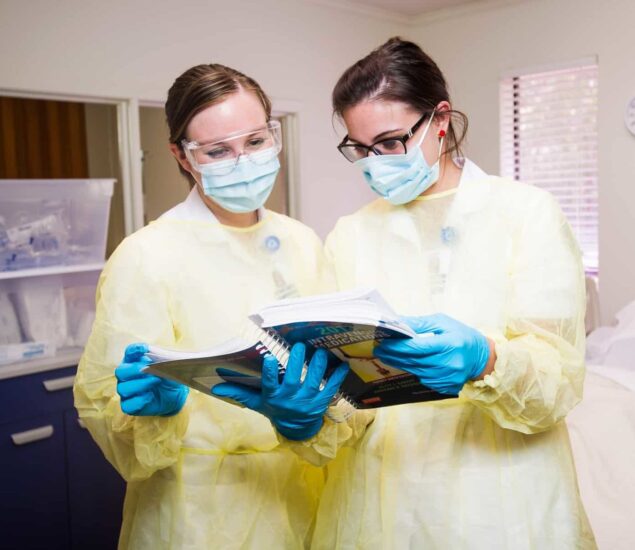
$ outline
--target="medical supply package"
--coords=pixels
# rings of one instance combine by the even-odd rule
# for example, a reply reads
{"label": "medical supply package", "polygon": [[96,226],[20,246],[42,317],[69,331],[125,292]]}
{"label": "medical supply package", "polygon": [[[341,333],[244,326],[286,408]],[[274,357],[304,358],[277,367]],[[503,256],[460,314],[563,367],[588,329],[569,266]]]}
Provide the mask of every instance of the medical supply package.
{"label": "medical supply package", "polygon": [[214,385],[224,382],[234,382],[253,387],[261,387],[262,355],[272,353],[280,363],[280,376],[283,375],[291,346],[299,341],[307,345],[309,357],[316,348],[326,348],[331,354],[326,376],[342,361],[347,362],[351,369],[335,398],[336,402],[356,408],[365,409],[408,403],[444,399],[452,396],[442,395],[422,385],[415,376],[387,365],[374,356],[374,348],[385,338],[412,338],[415,334],[392,310],[376,290],[361,289],[350,291],[281,300],[263,308],[249,317],[255,326],[253,339],[237,337],[205,351],[187,352],[150,346],[148,356],[154,361],[144,371],[180,382],[209,395]]}

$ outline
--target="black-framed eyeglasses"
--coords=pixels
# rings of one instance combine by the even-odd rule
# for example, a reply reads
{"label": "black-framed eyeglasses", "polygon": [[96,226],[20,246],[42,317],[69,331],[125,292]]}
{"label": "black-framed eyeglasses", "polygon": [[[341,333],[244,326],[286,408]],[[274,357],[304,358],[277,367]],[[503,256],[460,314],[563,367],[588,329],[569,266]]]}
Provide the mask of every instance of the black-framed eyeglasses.
{"label": "black-framed eyeglasses", "polygon": [[407,142],[415,133],[430,114],[431,113],[424,113],[405,135],[381,139],[369,146],[356,143],[347,143],[349,139],[347,134],[342,141],[337,147],[343,156],[350,162],[355,162],[368,156],[371,152],[376,155],[384,155],[407,154]]}

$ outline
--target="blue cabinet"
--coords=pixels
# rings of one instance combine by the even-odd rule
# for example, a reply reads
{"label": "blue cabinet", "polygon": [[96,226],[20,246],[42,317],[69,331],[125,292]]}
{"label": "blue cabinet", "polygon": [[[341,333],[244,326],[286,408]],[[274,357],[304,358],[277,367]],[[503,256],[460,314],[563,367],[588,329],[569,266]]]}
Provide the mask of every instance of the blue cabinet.
{"label": "blue cabinet", "polygon": [[62,413],[53,413],[48,415],[0,425],[0,470],[1,516],[0,547],[14,549],[35,548],[68,549],[70,545],[68,526],[68,508],[66,475],[64,425]]}
{"label": "blue cabinet", "polygon": [[75,409],[64,412],[65,429],[67,446],[66,451],[68,470],[68,494],[70,509],[70,524],[72,548],[77,549],[107,550],[116,548],[121,524],[125,485],[116,470],[105,460],[101,451],[81,422]]}
{"label": "blue cabinet", "polygon": [[86,429],[82,427],[73,405],[72,386],[75,367],[7,379],[0,382],[0,548],[27,550],[36,548],[113,550],[117,547],[125,487],[125,483],[104,457]]}

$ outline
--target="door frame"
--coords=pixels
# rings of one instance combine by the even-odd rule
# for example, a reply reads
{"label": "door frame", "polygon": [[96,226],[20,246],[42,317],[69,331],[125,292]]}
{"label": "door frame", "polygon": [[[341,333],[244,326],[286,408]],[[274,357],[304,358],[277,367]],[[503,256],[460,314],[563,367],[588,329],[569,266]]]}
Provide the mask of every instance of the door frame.
{"label": "door frame", "polygon": [[285,147],[287,163],[289,201],[289,215],[301,221],[301,187],[300,164],[300,124],[302,117],[302,103],[297,101],[272,98],[272,114],[277,117],[284,118],[286,125],[285,127],[286,131],[283,137],[283,147]]}

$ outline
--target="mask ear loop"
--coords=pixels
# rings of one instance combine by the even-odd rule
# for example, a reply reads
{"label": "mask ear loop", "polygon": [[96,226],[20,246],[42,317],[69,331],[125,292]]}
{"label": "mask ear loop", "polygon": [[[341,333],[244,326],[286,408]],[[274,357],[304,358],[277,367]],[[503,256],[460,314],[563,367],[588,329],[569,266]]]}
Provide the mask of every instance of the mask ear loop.
{"label": "mask ear loop", "polygon": [[416,148],[420,148],[431,126],[436,110],[434,110],[431,114],[430,118],[426,127],[418,142]]}

